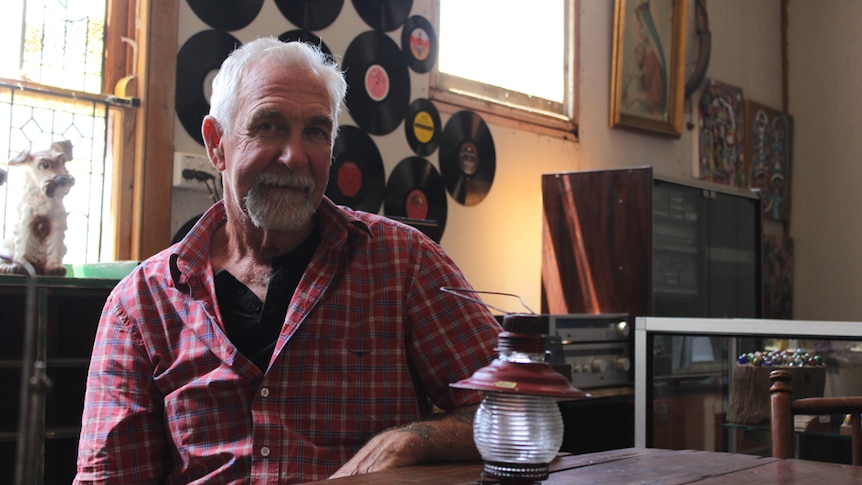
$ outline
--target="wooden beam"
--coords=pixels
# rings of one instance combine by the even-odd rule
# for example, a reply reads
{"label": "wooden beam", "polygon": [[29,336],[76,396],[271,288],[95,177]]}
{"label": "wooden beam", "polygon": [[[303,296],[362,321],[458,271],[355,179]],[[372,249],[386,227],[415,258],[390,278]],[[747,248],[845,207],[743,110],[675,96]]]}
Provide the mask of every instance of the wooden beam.
{"label": "wooden beam", "polygon": [[133,228],[131,254],[132,259],[144,259],[167,247],[171,239],[170,229],[175,93],[179,0],[141,0],[138,71],[140,80],[139,86],[143,109],[139,110],[136,158]]}

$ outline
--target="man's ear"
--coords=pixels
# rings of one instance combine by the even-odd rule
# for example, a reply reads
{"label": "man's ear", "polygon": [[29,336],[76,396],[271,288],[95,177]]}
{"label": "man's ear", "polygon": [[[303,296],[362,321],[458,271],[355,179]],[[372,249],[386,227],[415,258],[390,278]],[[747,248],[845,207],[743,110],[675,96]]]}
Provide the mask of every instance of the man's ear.
{"label": "man's ear", "polygon": [[222,139],[222,132],[217,120],[209,114],[204,119],[202,125],[202,137],[210,160],[219,171],[224,170],[225,166],[224,153],[221,145]]}

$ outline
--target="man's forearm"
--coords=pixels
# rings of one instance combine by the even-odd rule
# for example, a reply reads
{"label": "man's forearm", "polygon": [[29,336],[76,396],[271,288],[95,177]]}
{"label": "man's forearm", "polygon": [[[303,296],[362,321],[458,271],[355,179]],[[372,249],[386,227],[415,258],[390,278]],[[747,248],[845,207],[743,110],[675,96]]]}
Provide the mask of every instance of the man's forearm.
{"label": "man's forearm", "polygon": [[390,429],[374,437],[352,458],[334,474],[332,478],[420,464],[434,462],[478,460],[480,456],[473,441],[472,424],[477,405],[473,405],[437,415],[429,420],[411,423],[400,427]]}
{"label": "man's forearm", "polygon": [[419,446],[426,449],[428,453],[425,457],[419,457],[418,463],[426,463],[438,461],[466,461],[479,459],[480,457],[473,440],[473,421],[478,405],[474,405],[456,409],[448,413],[443,413],[436,415],[429,420],[416,422],[394,429],[398,432],[412,434],[419,438]]}

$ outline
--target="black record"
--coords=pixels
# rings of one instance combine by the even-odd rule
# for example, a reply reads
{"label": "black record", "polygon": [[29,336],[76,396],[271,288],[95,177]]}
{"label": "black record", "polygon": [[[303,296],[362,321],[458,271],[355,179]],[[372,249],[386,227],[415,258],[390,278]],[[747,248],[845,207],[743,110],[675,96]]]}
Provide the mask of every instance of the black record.
{"label": "black record", "polygon": [[428,73],[433,67],[437,58],[438,48],[436,36],[433,27],[427,19],[419,15],[408,18],[402,30],[401,41],[402,51],[403,51],[409,67],[418,73]]}
{"label": "black record", "polygon": [[389,32],[394,30],[404,24],[409,14],[412,7],[412,0],[352,0],[355,9],[364,22],[377,31]]}
{"label": "black record", "polygon": [[374,213],[378,212],[382,203],[385,183],[385,171],[381,155],[374,141],[362,130],[354,126],[342,125],[333,148],[333,160],[326,195],[336,204],[345,205],[354,209]]}
{"label": "black record", "polygon": [[222,63],[234,49],[240,46],[241,42],[228,33],[214,30],[205,30],[197,33],[187,40],[180,49],[177,56],[177,71],[175,95],[175,108],[181,124],[189,135],[203,146],[204,144],[201,133],[202,120],[209,112],[209,101],[206,96],[204,83],[210,73],[219,69]]}
{"label": "black record", "polygon": [[318,47],[324,53],[334,62],[334,57],[331,51],[321,38],[309,31],[300,29],[285,32],[278,36],[278,40],[285,42],[289,42],[298,41]]}
{"label": "black record", "polygon": [[426,159],[419,157],[408,157],[401,161],[391,172],[385,189],[384,210],[384,215],[396,218],[406,218],[405,222],[417,228],[435,241],[439,243],[444,231],[447,217],[447,203],[446,194],[440,174],[434,166]]}
{"label": "black record", "polygon": [[346,79],[349,86],[346,97],[346,104],[354,121],[363,129],[374,135],[384,135],[393,131],[403,119],[410,99],[410,79],[409,70],[396,43],[384,33],[375,31],[366,31],[355,38],[348,47],[344,55],[343,64]]}
{"label": "black record", "polygon": [[445,125],[441,137],[439,159],[441,173],[448,192],[456,201],[465,206],[474,206],[484,199],[491,187],[495,172],[495,149],[493,139],[489,128],[478,114],[465,110],[454,114]]}
{"label": "black record", "polygon": [[442,124],[438,111],[435,105],[429,100],[425,98],[420,98],[413,101],[408,108],[404,126],[407,141],[412,150],[418,155],[425,156],[432,154],[438,148]]}
{"label": "black record", "polygon": [[190,7],[197,16],[208,25],[216,30],[233,31],[241,29],[247,26],[256,18],[262,7],[263,0],[187,0]]}
{"label": "black record", "polygon": [[343,6],[344,0],[275,0],[276,5],[286,19],[301,29],[314,31],[322,29],[331,25],[338,16]]}

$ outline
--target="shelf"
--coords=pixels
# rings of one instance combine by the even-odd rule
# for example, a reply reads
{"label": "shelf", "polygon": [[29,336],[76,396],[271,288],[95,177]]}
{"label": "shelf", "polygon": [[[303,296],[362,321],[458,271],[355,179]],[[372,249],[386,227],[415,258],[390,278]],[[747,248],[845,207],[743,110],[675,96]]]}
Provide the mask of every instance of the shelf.
{"label": "shelf", "polygon": [[[44,397],[44,407],[40,415],[35,416],[40,435],[37,477],[43,477],[37,484],[69,483],[74,475],[87,375],[94,338],[105,302],[118,280],[94,278],[48,277],[39,276],[34,279],[35,298],[34,319],[37,333],[34,340],[36,360],[45,363],[45,373],[51,384]],[[25,323],[28,319],[27,297],[29,279],[18,275],[0,275],[0,306],[3,310],[3,324],[0,329],[0,392],[8,398],[0,400],[0,469],[14,467],[17,441],[19,434],[20,387],[23,368]]]}

